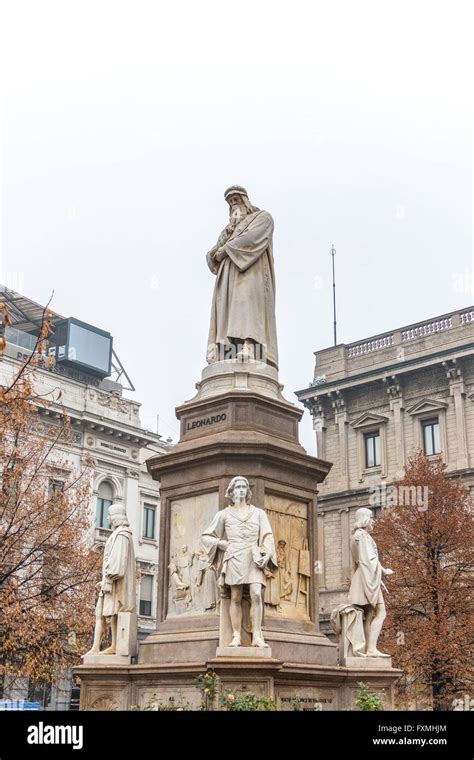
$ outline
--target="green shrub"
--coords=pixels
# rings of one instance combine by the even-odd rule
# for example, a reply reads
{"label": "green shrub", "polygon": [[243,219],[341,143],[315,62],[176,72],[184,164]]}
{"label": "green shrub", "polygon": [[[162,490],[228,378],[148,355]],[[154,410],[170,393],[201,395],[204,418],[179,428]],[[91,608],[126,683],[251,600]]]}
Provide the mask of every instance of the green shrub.
{"label": "green shrub", "polygon": [[369,688],[367,684],[363,682],[358,683],[359,690],[355,705],[356,705],[355,709],[359,711],[384,711],[384,704],[380,697],[375,694],[369,692]]}
{"label": "green shrub", "polygon": [[276,711],[276,705],[271,697],[264,697],[255,695],[250,693],[246,694],[236,694],[226,691],[221,698],[220,703],[227,711]]}
{"label": "green shrub", "polygon": [[216,701],[219,679],[217,675],[214,671],[207,671],[203,674],[200,674],[197,679],[198,685],[201,692],[201,711],[212,711],[216,709]]}

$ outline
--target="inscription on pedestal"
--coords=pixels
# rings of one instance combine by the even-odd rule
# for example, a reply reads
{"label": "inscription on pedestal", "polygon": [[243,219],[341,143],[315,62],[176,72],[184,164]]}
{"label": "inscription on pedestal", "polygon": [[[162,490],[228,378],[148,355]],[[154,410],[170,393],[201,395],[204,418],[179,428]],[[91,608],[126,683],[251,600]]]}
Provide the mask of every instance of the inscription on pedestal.
{"label": "inscription on pedestal", "polygon": [[195,438],[214,433],[216,431],[228,427],[231,421],[231,411],[228,405],[220,403],[211,406],[207,408],[192,411],[190,410],[181,417],[181,439]]}
{"label": "inscription on pedestal", "polygon": [[188,420],[186,424],[186,431],[190,431],[198,428],[211,426],[216,424],[220,422],[224,422],[227,418],[227,415],[224,411],[224,413],[213,415],[192,420]]}
{"label": "inscription on pedestal", "polygon": [[306,688],[304,692],[296,689],[279,691],[277,695],[277,700],[281,710],[286,710],[290,711],[294,710],[309,711],[333,710],[338,709],[337,702],[337,694],[334,689]]}

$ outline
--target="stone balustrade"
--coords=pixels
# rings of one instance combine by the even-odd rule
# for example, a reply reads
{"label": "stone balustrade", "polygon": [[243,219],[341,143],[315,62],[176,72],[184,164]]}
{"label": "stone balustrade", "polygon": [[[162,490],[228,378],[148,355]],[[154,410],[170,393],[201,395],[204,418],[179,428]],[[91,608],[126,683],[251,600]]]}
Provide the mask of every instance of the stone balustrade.
{"label": "stone balustrade", "polygon": [[474,322],[474,310],[471,310],[460,314],[460,322],[462,325]]}
{"label": "stone balustrade", "polygon": [[405,330],[401,330],[401,342],[404,343],[425,336],[441,332],[450,328],[454,325],[451,317],[446,318],[418,325]]}
{"label": "stone balustrade", "polygon": [[423,322],[402,328],[394,332],[386,333],[354,344],[350,344],[345,347],[347,359],[353,359],[360,356],[401,344],[406,344],[412,341],[446,331],[454,327],[464,326],[469,324],[474,323],[474,310],[453,312],[453,314],[441,317],[434,320]]}
{"label": "stone balustrade", "polygon": [[347,357],[352,358],[394,345],[394,338],[393,334],[387,334],[387,335],[361,343],[351,345],[347,347]]}

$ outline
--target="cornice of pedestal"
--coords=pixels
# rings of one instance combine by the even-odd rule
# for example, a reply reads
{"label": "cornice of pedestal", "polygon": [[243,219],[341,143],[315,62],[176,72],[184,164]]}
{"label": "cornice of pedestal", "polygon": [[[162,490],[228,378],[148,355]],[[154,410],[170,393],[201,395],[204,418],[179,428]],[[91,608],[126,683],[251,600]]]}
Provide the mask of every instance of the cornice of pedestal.
{"label": "cornice of pedestal", "polygon": [[147,460],[147,466],[154,479],[159,480],[163,474],[186,468],[201,468],[205,465],[214,467],[215,476],[219,475],[219,470],[225,471],[228,461],[243,460],[257,462],[259,466],[264,463],[297,471],[302,479],[305,475],[318,483],[323,481],[332,467],[332,463],[309,455],[299,443],[293,443],[254,431],[233,431],[219,432],[197,440],[180,442],[168,453]]}

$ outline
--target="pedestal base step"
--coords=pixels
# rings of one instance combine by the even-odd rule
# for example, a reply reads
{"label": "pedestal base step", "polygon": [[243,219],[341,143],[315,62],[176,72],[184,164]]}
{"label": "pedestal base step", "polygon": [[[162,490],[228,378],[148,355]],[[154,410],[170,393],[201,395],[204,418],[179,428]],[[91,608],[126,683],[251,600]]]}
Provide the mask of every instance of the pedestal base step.
{"label": "pedestal base step", "polygon": [[392,668],[392,660],[390,656],[386,657],[352,657],[342,658],[341,665],[345,667],[367,670],[376,669],[388,669]]}
{"label": "pedestal base step", "polygon": [[84,665],[131,665],[131,656],[127,655],[122,655],[112,654],[108,655],[104,654],[93,655],[87,654],[82,657]]}
{"label": "pedestal base step", "polygon": [[238,647],[232,646],[218,646],[216,652],[216,657],[235,658],[272,659],[271,647],[260,647],[252,646],[246,647],[242,646]]}

